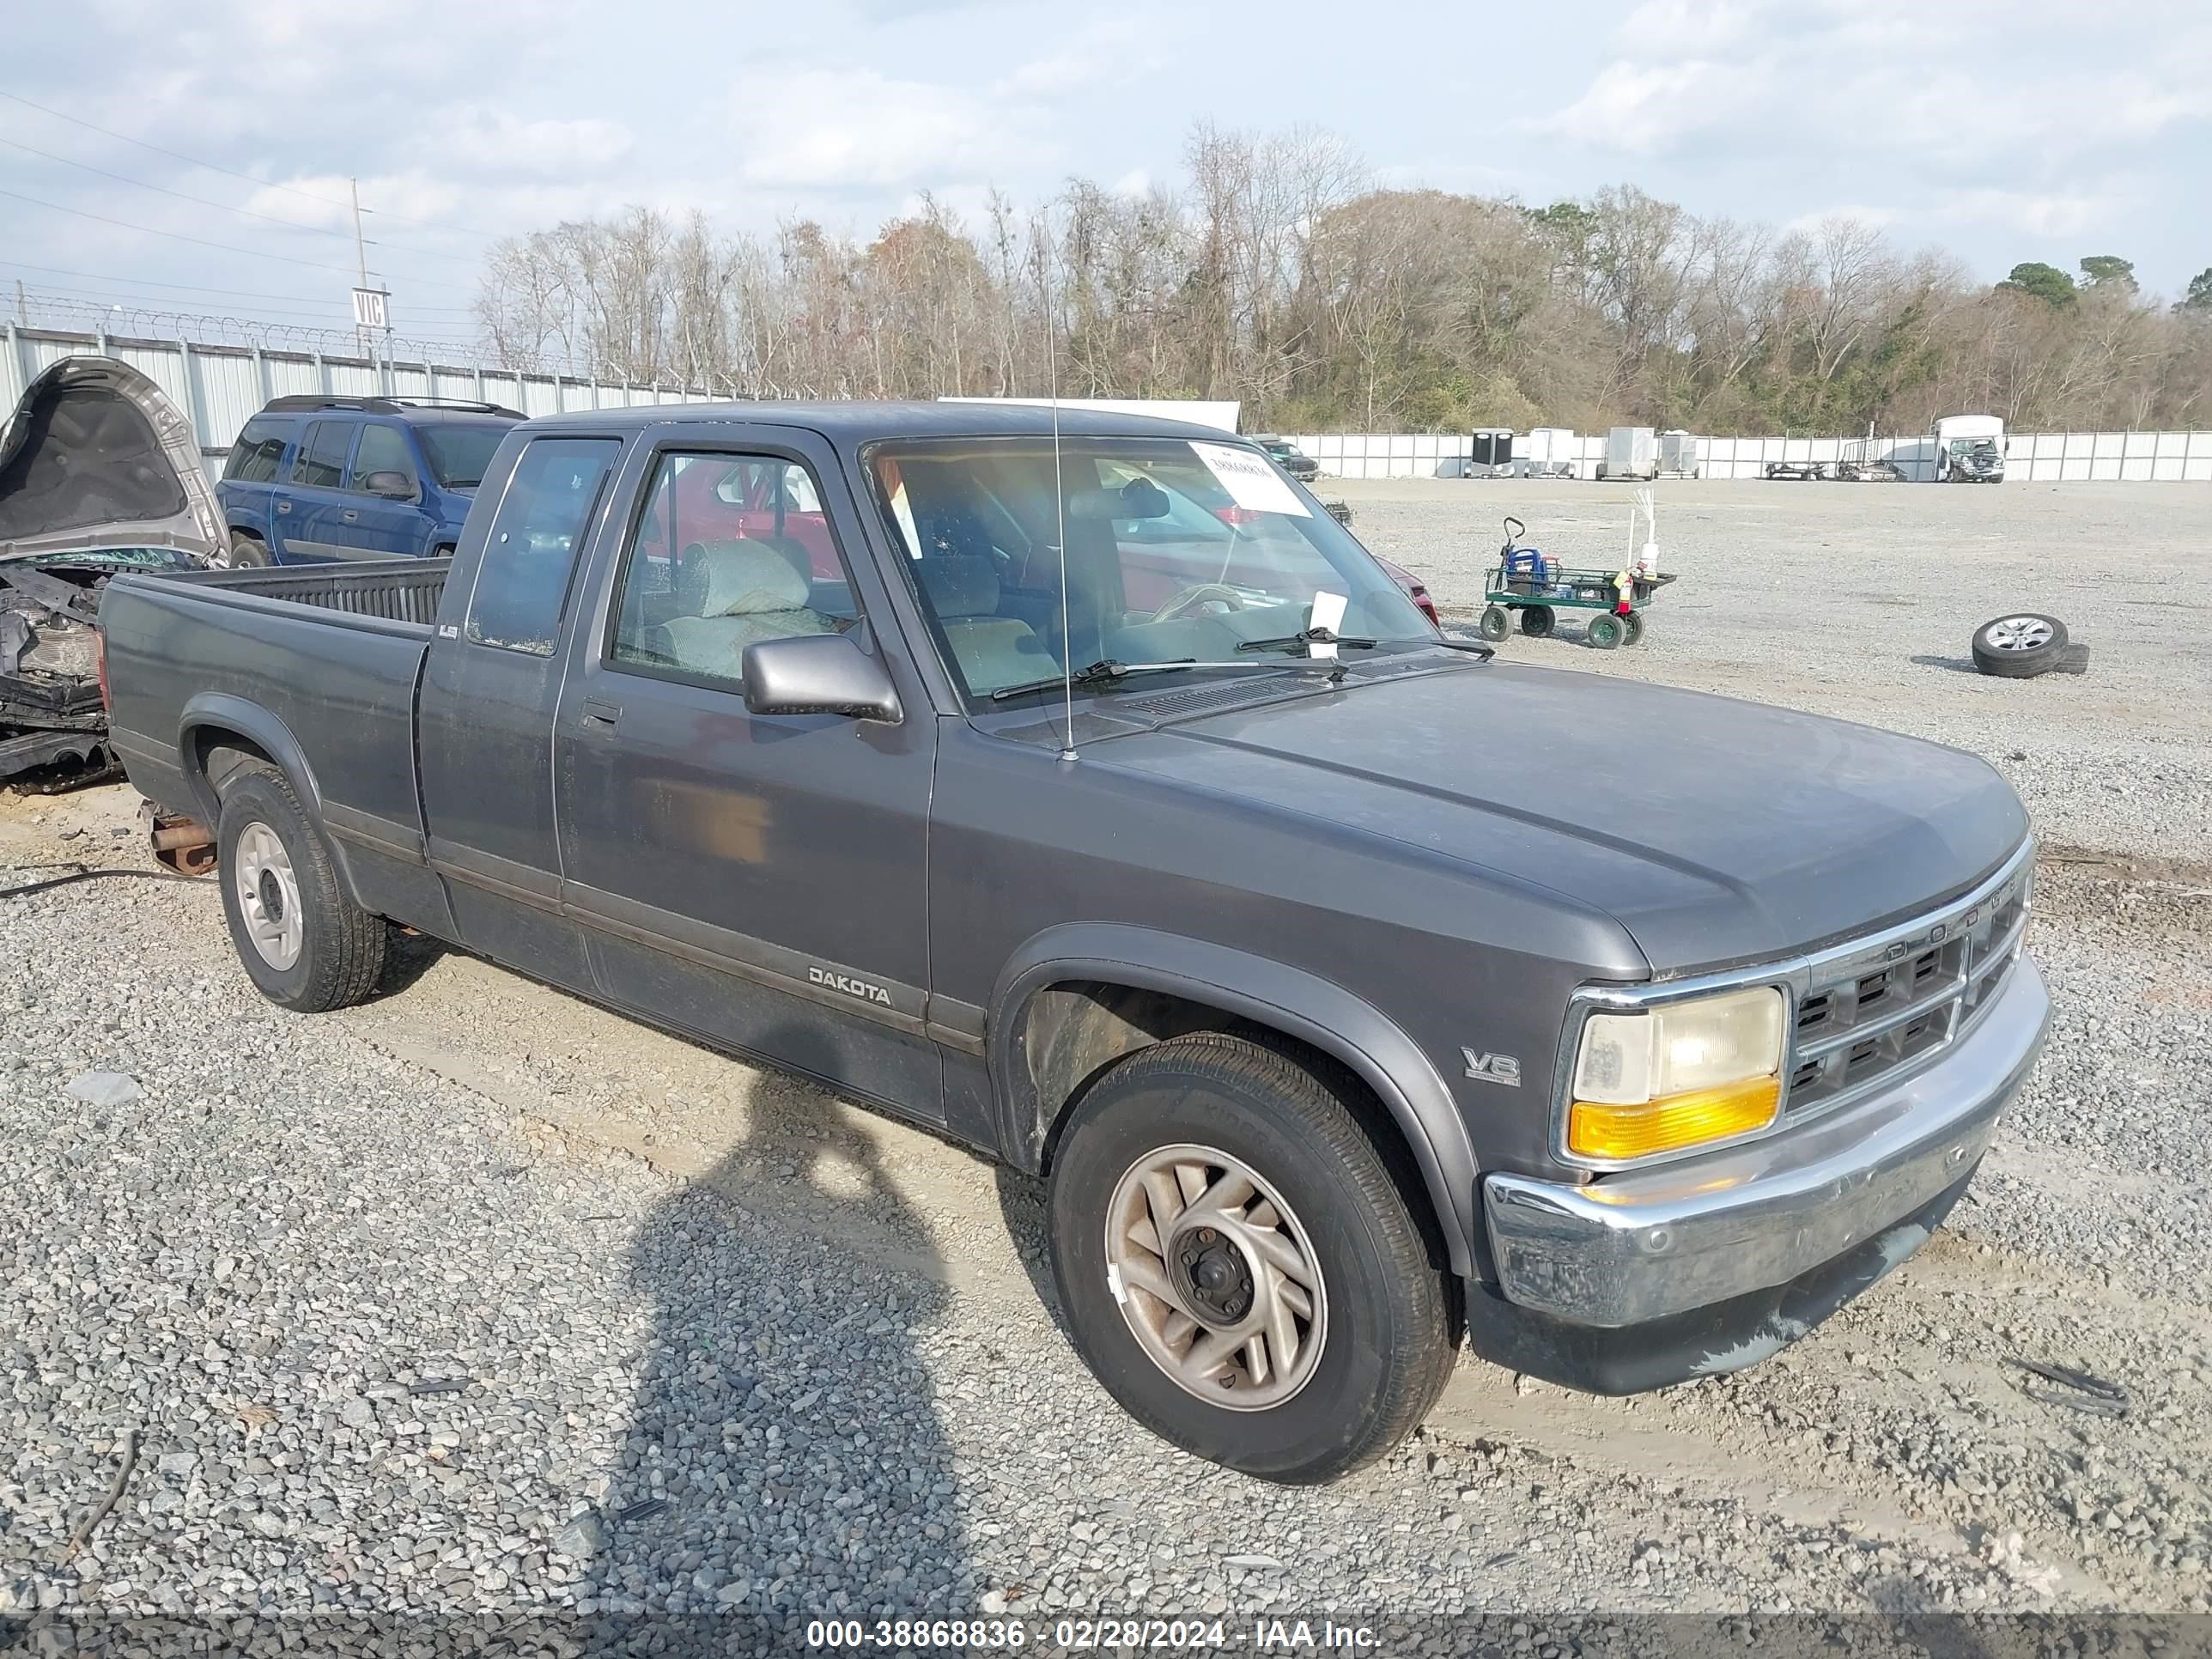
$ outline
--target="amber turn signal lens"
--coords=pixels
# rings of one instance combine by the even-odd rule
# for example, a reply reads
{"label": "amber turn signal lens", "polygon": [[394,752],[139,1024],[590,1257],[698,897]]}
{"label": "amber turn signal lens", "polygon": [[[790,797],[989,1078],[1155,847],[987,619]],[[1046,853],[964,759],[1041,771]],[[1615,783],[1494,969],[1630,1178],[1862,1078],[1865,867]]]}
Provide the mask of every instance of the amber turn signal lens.
{"label": "amber turn signal lens", "polygon": [[1567,1147],[1576,1156],[1611,1162],[1632,1160],[1727,1139],[1766,1127],[1775,1120],[1780,1091],[1779,1078],[1771,1074],[1739,1083],[1665,1097],[1644,1104],[1623,1105],[1576,1100],[1572,1104],[1568,1122]]}

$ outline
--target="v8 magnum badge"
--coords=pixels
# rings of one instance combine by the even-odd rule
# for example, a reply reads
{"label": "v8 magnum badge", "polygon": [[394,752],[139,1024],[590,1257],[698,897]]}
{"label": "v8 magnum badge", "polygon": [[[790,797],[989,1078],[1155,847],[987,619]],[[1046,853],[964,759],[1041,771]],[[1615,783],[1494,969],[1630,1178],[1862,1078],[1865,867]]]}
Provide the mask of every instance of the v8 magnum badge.
{"label": "v8 magnum badge", "polygon": [[1479,1054],[1470,1048],[1462,1048],[1462,1052],[1466,1063],[1466,1075],[1471,1079],[1517,1088],[1521,1082],[1521,1065],[1517,1058],[1509,1054],[1489,1053]]}

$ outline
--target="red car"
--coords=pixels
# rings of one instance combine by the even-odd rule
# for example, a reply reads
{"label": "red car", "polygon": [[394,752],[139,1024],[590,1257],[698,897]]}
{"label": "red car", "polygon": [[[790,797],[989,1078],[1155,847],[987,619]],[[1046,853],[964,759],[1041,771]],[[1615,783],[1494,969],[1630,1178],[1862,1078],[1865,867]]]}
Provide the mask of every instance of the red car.
{"label": "red car", "polygon": [[1432,599],[1425,585],[1410,572],[1391,561],[1378,555],[1371,555],[1392,579],[1408,596],[1434,625],[1441,627],[1440,620]]}

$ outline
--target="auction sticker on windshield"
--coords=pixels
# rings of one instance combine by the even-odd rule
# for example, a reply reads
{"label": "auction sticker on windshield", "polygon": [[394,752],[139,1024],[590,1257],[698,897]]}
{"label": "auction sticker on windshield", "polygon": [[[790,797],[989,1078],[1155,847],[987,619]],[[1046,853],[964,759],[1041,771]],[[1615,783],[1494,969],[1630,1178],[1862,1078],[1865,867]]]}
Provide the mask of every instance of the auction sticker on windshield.
{"label": "auction sticker on windshield", "polygon": [[1284,478],[1261,456],[1254,452],[1233,447],[1191,441],[1189,447],[1229,493],[1237,506],[1256,511],[1310,518],[1310,513]]}

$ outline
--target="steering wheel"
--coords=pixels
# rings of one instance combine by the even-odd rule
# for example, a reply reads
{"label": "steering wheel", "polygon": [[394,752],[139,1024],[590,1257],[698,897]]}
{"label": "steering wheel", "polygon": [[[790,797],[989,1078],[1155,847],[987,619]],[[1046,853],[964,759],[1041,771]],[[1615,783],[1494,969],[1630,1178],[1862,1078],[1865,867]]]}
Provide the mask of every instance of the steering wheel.
{"label": "steering wheel", "polygon": [[1153,623],[1165,622],[1187,615],[1199,605],[1212,600],[1221,600],[1232,611],[1240,611],[1245,608],[1243,598],[1236,589],[1223,583],[1209,582],[1187,587],[1174,595],[1157,610],[1149,620]]}

